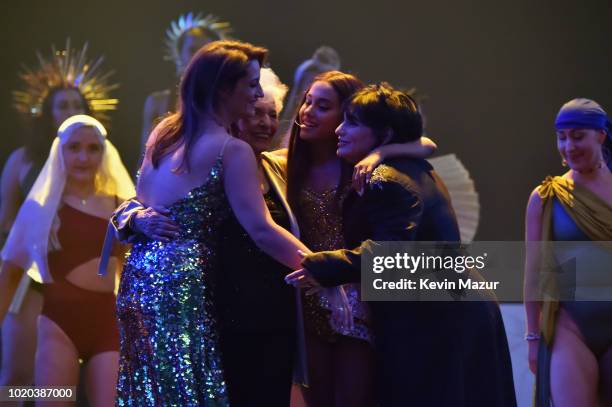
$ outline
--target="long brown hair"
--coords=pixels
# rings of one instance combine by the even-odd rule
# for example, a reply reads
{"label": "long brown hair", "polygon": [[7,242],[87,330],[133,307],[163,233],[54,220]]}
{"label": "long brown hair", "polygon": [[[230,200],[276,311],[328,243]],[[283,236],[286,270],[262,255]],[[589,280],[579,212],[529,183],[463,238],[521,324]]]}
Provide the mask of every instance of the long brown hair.
{"label": "long brown hair", "polygon": [[[196,131],[200,128],[202,117],[219,109],[219,92],[225,90],[232,90],[238,80],[246,74],[247,66],[251,61],[256,60],[262,65],[267,54],[267,50],[244,42],[223,40],[211,42],[200,49],[192,58],[184,73],[179,86],[179,95],[176,112],[161,122],[156,129],[157,136],[152,147],[152,162],[154,169],[158,167],[162,158],[175,151],[181,146],[185,147],[186,153],[197,139]],[[189,172],[189,155],[185,153],[179,166],[176,170],[185,169]]]}
{"label": "long brown hair", "polygon": [[[288,150],[287,175],[287,192],[289,204],[295,210],[298,220],[301,216],[301,211],[299,203],[299,194],[303,187],[311,166],[312,160],[311,153],[305,141],[300,138],[300,126],[294,121],[291,129]],[[329,71],[318,75],[314,78],[312,84],[319,81],[325,82],[331,85],[338,95],[340,106],[343,106],[353,93],[364,87],[363,82],[353,75],[337,71]],[[340,176],[339,187],[348,183],[352,173],[352,165],[349,164],[342,160],[341,178]],[[304,104],[307,94],[310,90],[311,85],[306,91],[299,106],[295,117],[299,118],[299,108]],[[339,198],[342,191],[338,188],[336,194],[336,203],[339,203]]]}

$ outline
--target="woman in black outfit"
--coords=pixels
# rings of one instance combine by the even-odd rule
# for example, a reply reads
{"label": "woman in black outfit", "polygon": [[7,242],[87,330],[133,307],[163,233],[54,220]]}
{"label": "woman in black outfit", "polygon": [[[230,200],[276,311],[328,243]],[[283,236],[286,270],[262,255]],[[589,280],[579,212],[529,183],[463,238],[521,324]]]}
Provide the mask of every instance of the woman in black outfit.
{"label": "woman in black outfit", "polygon": [[[500,312],[497,304],[491,301],[467,302],[426,302],[378,301],[369,303],[372,312],[377,362],[378,402],[381,406],[516,406],[509,351]],[[306,256],[303,262],[304,268],[289,275],[286,281],[298,287],[332,286],[360,280],[361,252],[369,249],[374,241],[426,241],[459,242],[459,232],[454,212],[445,187],[428,162],[422,159],[396,158],[384,161],[374,171],[362,196],[352,192],[343,203],[343,231],[347,245],[357,249],[320,252]],[[392,88],[387,84],[368,86],[354,95],[347,106],[343,123],[335,130],[339,137],[338,155],[350,162],[358,162],[380,144],[403,143],[419,138],[422,132],[422,120],[416,104],[409,96]]]}
{"label": "woman in black outfit", "polygon": [[[231,406],[289,406],[293,368],[296,355],[296,291],[284,283],[282,278],[289,270],[259,249],[235,217],[231,216],[222,226],[223,235],[220,245],[220,272],[216,276],[215,294],[220,334],[220,349]],[[297,224],[286,200],[284,181],[277,169],[283,165],[275,155],[262,153],[273,149],[274,136],[278,127],[283,98],[287,90],[270,68],[262,68],[261,73],[261,84],[265,95],[255,103],[255,116],[240,120],[235,132],[238,137],[249,143],[259,160],[259,171],[265,201],[272,217],[277,224],[299,236]]]}

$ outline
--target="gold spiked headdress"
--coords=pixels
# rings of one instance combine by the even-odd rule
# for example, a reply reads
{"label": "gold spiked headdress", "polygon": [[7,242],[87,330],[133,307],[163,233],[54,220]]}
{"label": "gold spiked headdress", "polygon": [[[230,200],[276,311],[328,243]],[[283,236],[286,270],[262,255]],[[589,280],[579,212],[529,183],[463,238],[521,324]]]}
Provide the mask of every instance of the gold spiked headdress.
{"label": "gold spiked headdress", "polygon": [[194,28],[200,28],[207,33],[216,36],[213,40],[217,40],[228,39],[232,29],[230,23],[219,21],[219,18],[211,14],[207,14],[204,18],[201,12],[196,15],[190,12],[179,17],[177,21],[172,21],[170,28],[167,29],[165,43],[166,47],[164,60],[173,61],[178,68],[181,63],[179,41],[184,34]]}
{"label": "gold spiked headdress", "polygon": [[44,58],[40,53],[36,52],[39,65],[34,70],[24,65],[19,75],[25,83],[24,89],[13,92],[14,107],[21,113],[39,116],[42,112],[43,102],[51,90],[58,87],[72,87],[78,89],[88,104],[92,114],[102,122],[108,122],[107,112],[116,109],[119,100],[109,98],[109,92],[117,88],[119,84],[110,84],[108,79],[114,72],[100,72],[100,66],[105,58],[101,56],[94,60],[87,60],[87,43],[79,50],[70,47],[70,39],[67,39],[65,49],[57,51],[54,45],[51,47],[52,53],[49,59]]}

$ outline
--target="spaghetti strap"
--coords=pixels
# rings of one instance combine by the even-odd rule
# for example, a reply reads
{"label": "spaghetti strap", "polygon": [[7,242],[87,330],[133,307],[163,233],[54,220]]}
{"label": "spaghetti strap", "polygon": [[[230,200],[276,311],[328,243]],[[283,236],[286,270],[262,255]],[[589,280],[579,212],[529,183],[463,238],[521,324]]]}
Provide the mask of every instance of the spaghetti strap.
{"label": "spaghetti strap", "polygon": [[219,153],[218,157],[219,159],[223,158],[224,151],[228,142],[230,141],[232,137],[230,136],[228,136],[225,141]]}

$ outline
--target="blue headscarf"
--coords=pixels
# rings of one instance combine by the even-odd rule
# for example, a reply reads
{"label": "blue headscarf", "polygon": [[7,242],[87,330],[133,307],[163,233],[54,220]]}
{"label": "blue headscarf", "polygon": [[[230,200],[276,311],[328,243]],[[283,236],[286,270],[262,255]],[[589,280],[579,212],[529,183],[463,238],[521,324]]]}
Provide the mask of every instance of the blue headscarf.
{"label": "blue headscarf", "polygon": [[[561,108],[555,120],[555,126],[557,130],[566,129],[584,128],[588,129],[603,130],[607,133],[607,137],[604,143],[604,147],[608,150],[607,154],[612,156],[612,123],[608,118],[607,114],[599,104],[592,100],[583,98],[576,98],[564,104]],[[607,157],[608,165],[612,170],[612,157]]]}
{"label": "blue headscarf", "polygon": [[561,108],[556,118],[555,126],[558,130],[572,128],[581,128],[603,130],[609,130],[610,123],[606,113],[600,105],[594,101],[583,98],[576,98],[564,104]]}

